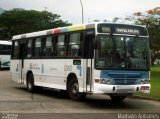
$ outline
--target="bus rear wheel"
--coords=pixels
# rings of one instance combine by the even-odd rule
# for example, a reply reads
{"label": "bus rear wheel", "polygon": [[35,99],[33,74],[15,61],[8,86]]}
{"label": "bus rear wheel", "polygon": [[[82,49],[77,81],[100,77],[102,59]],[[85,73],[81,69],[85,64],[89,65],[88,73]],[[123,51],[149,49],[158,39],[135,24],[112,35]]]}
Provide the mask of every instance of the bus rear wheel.
{"label": "bus rear wheel", "polygon": [[112,101],[115,102],[121,102],[127,97],[125,96],[110,96]]}
{"label": "bus rear wheel", "polygon": [[29,92],[33,92],[34,90],[34,81],[33,74],[29,73],[27,76],[27,88]]}
{"label": "bus rear wheel", "polygon": [[85,93],[81,93],[79,92],[79,88],[78,81],[75,79],[71,79],[68,84],[67,87],[68,93],[70,98],[73,100],[79,101],[85,98],[86,94]]}

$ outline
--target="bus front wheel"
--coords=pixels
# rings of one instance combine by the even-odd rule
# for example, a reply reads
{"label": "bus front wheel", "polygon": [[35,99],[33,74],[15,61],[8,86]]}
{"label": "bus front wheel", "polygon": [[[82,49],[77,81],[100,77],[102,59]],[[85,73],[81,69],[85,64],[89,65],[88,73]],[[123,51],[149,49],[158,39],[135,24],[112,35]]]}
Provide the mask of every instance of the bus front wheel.
{"label": "bus front wheel", "polygon": [[81,93],[79,92],[79,88],[78,81],[75,79],[71,79],[68,84],[67,87],[68,93],[71,99],[78,101],[84,99],[86,95],[85,93]]}
{"label": "bus front wheel", "polygon": [[33,92],[34,90],[34,81],[33,74],[29,73],[27,76],[27,88],[29,92]]}

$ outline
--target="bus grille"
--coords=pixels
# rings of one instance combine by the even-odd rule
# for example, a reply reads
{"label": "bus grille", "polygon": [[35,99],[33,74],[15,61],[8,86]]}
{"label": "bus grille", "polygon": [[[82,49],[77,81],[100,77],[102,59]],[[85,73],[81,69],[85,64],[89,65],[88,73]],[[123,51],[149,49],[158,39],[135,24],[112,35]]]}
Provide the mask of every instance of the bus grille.
{"label": "bus grille", "polygon": [[114,78],[140,78],[142,76],[139,74],[108,74],[109,77]]}
{"label": "bus grille", "polygon": [[108,76],[114,80],[114,84],[117,85],[133,85],[137,84],[138,80],[143,77],[142,76],[140,73],[109,73]]}
{"label": "bus grille", "polygon": [[131,79],[114,79],[115,85],[124,85],[124,84],[128,85],[132,85],[136,84],[138,79],[133,79],[135,78]]}

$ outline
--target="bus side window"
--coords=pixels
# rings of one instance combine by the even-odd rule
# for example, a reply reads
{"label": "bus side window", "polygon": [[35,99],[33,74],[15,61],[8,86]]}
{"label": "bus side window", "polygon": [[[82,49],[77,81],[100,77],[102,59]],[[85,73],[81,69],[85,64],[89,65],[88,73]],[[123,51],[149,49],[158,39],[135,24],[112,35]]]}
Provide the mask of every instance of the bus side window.
{"label": "bus side window", "polygon": [[34,40],[30,39],[28,40],[27,49],[28,47],[27,52],[27,57],[29,57],[27,58],[32,57],[32,43],[33,45],[32,41]]}
{"label": "bus side window", "polygon": [[36,57],[40,57],[41,55],[41,38],[36,38],[35,43],[34,56]]}
{"label": "bus side window", "polygon": [[6,55],[10,55],[11,47],[10,45],[6,45],[0,44],[0,53],[1,55],[5,54]]}
{"label": "bus side window", "polygon": [[3,54],[3,45],[0,44],[0,54]]}
{"label": "bus side window", "polygon": [[48,36],[46,39],[44,50],[44,56],[52,56],[53,54],[53,45],[52,36]]}
{"label": "bus side window", "polygon": [[6,47],[6,54],[10,55],[11,53],[11,47],[12,46],[8,45]]}
{"label": "bus side window", "polygon": [[19,42],[18,41],[14,41],[16,42],[13,42],[13,57],[15,58],[19,58],[20,48]]}
{"label": "bus side window", "polygon": [[74,34],[70,34],[69,39],[69,56],[81,56],[81,50],[80,46],[81,42],[81,33],[72,33]]}
{"label": "bus side window", "polygon": [[56,48],[55,46],[56,53],[55,51],[56,55],[57,56],[66,56],[67,54],[66,41],[65,43],[66,37],[65,35],[58,35],[56,39],[55,38],[55,42]]}

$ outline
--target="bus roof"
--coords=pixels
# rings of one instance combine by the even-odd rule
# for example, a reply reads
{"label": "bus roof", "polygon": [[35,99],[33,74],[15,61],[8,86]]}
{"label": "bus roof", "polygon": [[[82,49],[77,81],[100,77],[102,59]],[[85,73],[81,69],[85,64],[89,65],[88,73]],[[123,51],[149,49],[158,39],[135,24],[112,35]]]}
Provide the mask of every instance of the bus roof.
{"label": "bus roof", "polygon": [[29,33],[18,35],[13,36],[12,40],[22,39],[25,38],[29,38],[33,37],[46,35],[55,34],[67,32],[74,31],[83,30],[88,29],[95,28],[95,23],[89,23],[91,24],[86,24],[76,25],[64,27],[60,27],[58,28],[52,29],[41,31]]}
{"label": "bus roof", "polygon": [[11,45],[11,42],[10,41],[0,40],[0,44],[9,45]]}
{"label": "bus roof", "polygon": [[[95,28],[97,24],[119,24],[124,25],[137,26],[141,26],[139,25],[126,24],[120,23],[113,23],[99,22],[95,22],[93,23],[83,24],[70,26],[64,27],[60,27],[58,28],[45,30],[36,32],[29,33],[17,35],[13,36],[12,40],[14,40],[26,38],[30,38],[38,36],[48,35],[55,34],[63,33],[73,31],[75,31],[89,29]],[[141,27],[143,27],[142,25]]]}

